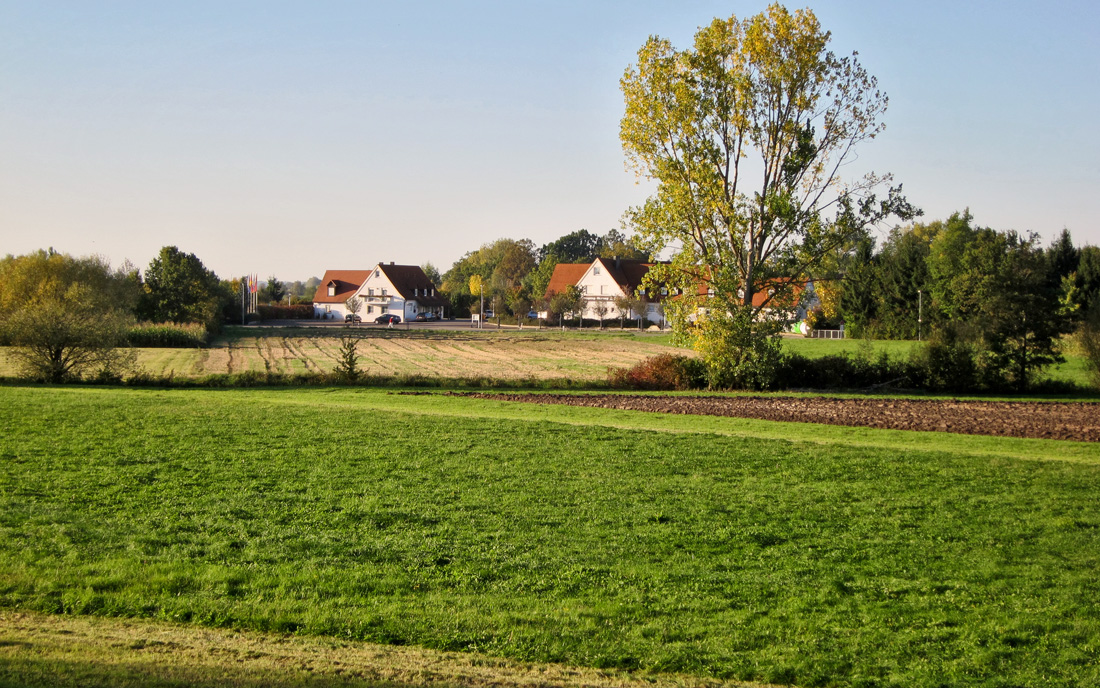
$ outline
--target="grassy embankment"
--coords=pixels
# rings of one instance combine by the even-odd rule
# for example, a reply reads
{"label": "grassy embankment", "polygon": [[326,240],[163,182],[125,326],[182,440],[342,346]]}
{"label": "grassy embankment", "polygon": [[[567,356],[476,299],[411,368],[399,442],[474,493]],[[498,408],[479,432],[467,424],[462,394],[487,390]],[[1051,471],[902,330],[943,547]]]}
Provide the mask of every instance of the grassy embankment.
{"label": "grassy embankment", "polygon": [[[359,390],[120,390],[81,388],[0,388],[0,603],[12,610],[133,617],[484,653],[516,660],[661,671],[812,686],[1081,685],[1100,683],[1100,582],[1100,527],[1095,496],[1100,488],[1100,446],[1075,443],[876,431],[418,396]],[[26,659],[15,645],[3,651]]]}

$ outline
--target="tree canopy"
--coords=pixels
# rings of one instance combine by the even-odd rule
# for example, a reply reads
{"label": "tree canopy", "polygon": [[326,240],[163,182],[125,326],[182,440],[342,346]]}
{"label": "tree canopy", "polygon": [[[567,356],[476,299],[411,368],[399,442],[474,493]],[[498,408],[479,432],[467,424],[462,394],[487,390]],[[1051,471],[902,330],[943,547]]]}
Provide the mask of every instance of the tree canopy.
{"label": "tree canopy", "polygon": [[194,253],[184,253],[174,246],[165,246],[150,263],[144,275],[145,293],[141,310],[145,318],[160,322],[200,322],[211,328],[216,327],[220,317],[222,302],[225,298],[217,276],[205,267],[200,259]]}
{"label": "tree canopy", "polygon": [[53,382],[59,382],[89,373],[117,374],[127,361],[125,353],[117,348],[126,344],[127,333],[133,321],[132,310],[141,294],[136,270],[127,265],[115,270],[101,257],[75,258],[69,255],[56,253],[51,249],[17,257],[9,256],[0,261],[0,338],[13,345],[16,359],[30,376]]}
{"label": "tree canopy", "polygon": [[[672,322],[680,333],[704,306],[712,315],[697,322],[695,344],[702,350],[713,385],[767,385],[758,357],[778,349],[759,340],[776,336],[779,326],[763,316],[776,305],[789,305],[795,281],[811,273],[837,246],[850,246],[870,226],[890,216],[910,217],[917,212],[902,198],[899,187],[889,187],[891,177],[869,174],[850,182],[840,175],[858,145],[879,134],[888,100],[854,56],[838,57],[826,48],[830,39],[810,9],[791,12],[775,4],[749,20],[717,19],[697,32],[692,49],[676,50],[668,40],[653,36],[639,49],[637,64],[628,68],[621,83],[626,102],[620,137],[629,161],[638,173],[658,181],[657,191],[643,206],[629,210],[628,223],[652,252],[675,249],[671,263],[651,271],[652,279],[683,288],[686,297],[669,305]],[[705,284],[713,295],[705,301],[695,296]],[[743,377],[737,368],[751,359],[753,370]],[[706,332],[742,327],[747,333]]]}

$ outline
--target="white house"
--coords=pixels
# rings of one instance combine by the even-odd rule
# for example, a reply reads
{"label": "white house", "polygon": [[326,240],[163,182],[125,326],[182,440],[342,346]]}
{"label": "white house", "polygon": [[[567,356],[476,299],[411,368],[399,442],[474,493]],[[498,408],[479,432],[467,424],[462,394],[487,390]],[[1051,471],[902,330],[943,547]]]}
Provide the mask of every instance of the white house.
{"label": "white house", "polygon": [[[645,276],[654,264],[642,261],[598,258],[590,264],[557,264],[545,294],[548,299],[571,285],[577,287],[581,291],[583,317],[589,319],[600,319],[599,308],[604,308],[603,319],[612,320],[622,317],[615,300],[629,296],[633,297],[638,294]],[[642,315],[650,321],[663,323],[662,301],[667,295],[666,291],[650,289],[646,296],[648,302]],[[631,308],[624,316],[630,319],[635,319],[640,315]]]}
{"label": "white house", "polygon": [[314,296],[313,304],[315,317],[326,319],[332,319],[343,320],[348,312],[346,306],[347,299],[355,294],[363,283],[372,272],[368,270],[326,270]]}
{"label": "white house", "polygon": [[414,320],[419,313],[432,313],[442,318],[449,301],[438,294],[437,288],[418,265],[396,265],[391,262],[378,264],[373,270],[367,271],[367,276],[354,294],[362,300],[364,308],[359,313],[364,321],[371,321],[383,314],[397,315],[404,321]]}

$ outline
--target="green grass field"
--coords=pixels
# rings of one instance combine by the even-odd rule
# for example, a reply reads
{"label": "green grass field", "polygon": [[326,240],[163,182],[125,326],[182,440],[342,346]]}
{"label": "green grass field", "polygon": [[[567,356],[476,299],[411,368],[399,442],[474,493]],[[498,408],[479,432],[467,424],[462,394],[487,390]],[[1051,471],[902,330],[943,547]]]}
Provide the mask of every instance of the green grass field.
{"label": "green grass field", "polygon": [[523,661],[547,661],[811,686],[1079,686],[1100,684],[1100,445],[897,432],[513,404],[438,396],[405,396],[370,390],[126,390],[99,388],[3,387],[0,398],[0,605],[46,613],[136,617],[476,652]]}

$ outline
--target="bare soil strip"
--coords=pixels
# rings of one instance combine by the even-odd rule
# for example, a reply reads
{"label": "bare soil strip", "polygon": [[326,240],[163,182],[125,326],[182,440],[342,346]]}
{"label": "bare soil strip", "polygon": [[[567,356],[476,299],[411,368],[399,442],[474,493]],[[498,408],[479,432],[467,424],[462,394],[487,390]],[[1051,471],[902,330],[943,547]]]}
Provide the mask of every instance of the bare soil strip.
{"label": "bare soil strip", "polygon": [[469,653],[446,653],[410,647],[393,647],[327,638],[284,636],[143,621],[85,617],[53,616],[0,610],[0,682],[5,685],[80,686],[86,685],[239,687],[342,686],[424,686],[486,688],[539,688],[557,686],[564,688],[678,688],[732,686],[759,686],[672,675],[640,675],[558,665],[521,663]]}
{"label": "bare soil strip", "polygon": [[461,393],[476,398],[548,404],[556,404],[669,413],[737,417],[790,422],[806,422],[846,426],[998,436],[1100,442],[1100,404],[1081,402],[1013,402],[893,399],[857,399],[814,397],[714,397],[710,396],[515,394]]}

